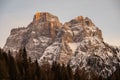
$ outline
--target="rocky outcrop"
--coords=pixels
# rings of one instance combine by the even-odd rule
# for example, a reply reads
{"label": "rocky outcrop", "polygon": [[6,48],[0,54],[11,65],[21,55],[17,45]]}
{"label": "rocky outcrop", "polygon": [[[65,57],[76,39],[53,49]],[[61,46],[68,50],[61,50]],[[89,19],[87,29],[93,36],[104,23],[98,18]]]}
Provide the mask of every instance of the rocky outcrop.
{"label": "rocky outcrop", "polygon": [[38,23],[43,22],[55,22],[53,21],[58,22],[59,22],[59,21],[58,17],[51,14],[47,12],[38,12],[34,15],[33,22],[40,22]]}
{"label": "rocky outcrop", "polygon": [[82,69],[84,68],[87,72],[92,71],[93,71],[98,75],[105,77],[110,76],[116,69],[116,65],[117,67],[120,63],[120,51],[119,49],[109,45],[106,43],[105,43],[103,39],[101,30],[97,27],[95,25],[89,18],[81,16],[79,16],[66,23],[62,25],[57,17],[47,12],[39,12],[35,14],[33,20],[27,27],[21,28],[12,29],[11,32],[10,36],[8,38],[6,43],[4,47],[5,52],[6,51],[10,50],[13,51],[13,56],[16,56],[17,53],[20,48],[24,46],[26,48],[28,55],[28,57],[31,57],[33,61],[34,60],[37,59],[40,65],[42,65],[47,62],[48,64],[48,61],[51,65],[53,61],[55,61],[61,64],[70,64],[70,65],[74,71],[78,66],[81,70]]}

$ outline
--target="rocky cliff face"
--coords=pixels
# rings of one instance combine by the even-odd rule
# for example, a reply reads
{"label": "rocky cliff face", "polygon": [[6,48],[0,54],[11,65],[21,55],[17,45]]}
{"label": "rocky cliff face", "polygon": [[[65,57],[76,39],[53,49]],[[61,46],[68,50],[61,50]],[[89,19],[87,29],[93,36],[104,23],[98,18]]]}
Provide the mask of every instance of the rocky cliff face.
{"label": "rocky cliff face", "polygon": [[33,60],[37,58],[38,60],[41,57],[45,49],[54,42],[54,38],[55,38],[57,33],[59,33],[56,31],[62,27],[62,25],[59,21],[57,17],[49,13],[45,12],[40,12],[42,13],[36,13],[34,16],[33,20],[28,26],[24,28],[20,28],[12,29],[11,32],[10,36],[8,38],[6,43],[4,47],[5,52],[6,51],[10,50],[10,51],[14,52],[13,56],[16,56],[17,53],[20,48],[24,46],[25,47],[26,47],[28,54],[28,56],[32,58]]}
{"label": "rocky cliff face", "polygon": [[55,61],[61,64],[70,64],[74,71],[78,66],[80,69],[84,69],[88,71],[88,74],[90,71],[94,71],[95,73],[104,77],[106,77],[110,75],[115,71],[117,66],[120,65],[120,51],[119,49],[109,45],[106,43],[105,43],[103,39],[101,30],[97,27],[95,25],[89,18],[85,17],[79,16],[66,23],[62,25],[57,17],[49,13],[45,12],[41,12],[35,14],[32,22],[26,28],[22,28],[12,29],[11,32],[10,36],[8,38],[6,43],[4,47],[5,52],[6,51],[10,50],[14,52],[13,56],[16,56],[17,53],[20,48],[24,46],[26,47],[28,54],[28,56],[32,58],[32,60],[38,59],[40,65],[44,64],[48,62],[49,62],[51,65],[53,61]]}

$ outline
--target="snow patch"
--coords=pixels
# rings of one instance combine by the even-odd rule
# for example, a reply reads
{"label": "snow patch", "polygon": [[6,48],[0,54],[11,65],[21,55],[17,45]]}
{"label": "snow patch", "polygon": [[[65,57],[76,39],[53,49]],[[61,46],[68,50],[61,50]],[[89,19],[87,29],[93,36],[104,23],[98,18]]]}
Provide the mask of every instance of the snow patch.
{"label": "snow patch", "polygon": [[35,31],[32,31],[32,34],[35,34]]}
{"label": "snow patch", "polygon": [[107,52],[108,56],[111,56],[112,58],[113,54],[108,51]]}
{"label": "snow patch", "polygon": [[69,32],[72,36],[73,34],[71,30],[67,30],[67,32]]}
{"label": "snow patch", "polygon": [[39,59],[39,63],[41,63],[42,65],[43,61],[48,61],[50,64],[51,65],[53,61],[55,61],[57,57],[58,52],[59,54],[60,48],[60,44],[56,42],[51,45],[52,46],[47,47],[41,58]]}
{"label": "snow patch", "polygon": [[96,27],[92,26],[90,27],[86,26],[90,31],[95,32],[96,32]]}
{"label": "snow patch", "polygon": [[52,39],[44,36],[42,36],[40,37],[39,38],[42,43],[46,43],[50,40]]}
{"label": "snow patch", "polygon": [[76,50],[80,43],[68,43],[69,46],[72,50],[74,54]]}
{"label": "snow patch", "polygon": [[33,40],[35,44],[35,45],[39,45],[39,41],[38,40],[34,38]]}
{"label": "snow patch", "polygon": [[73,31],[74,35],[77,35],[79,32],[80,31]]}

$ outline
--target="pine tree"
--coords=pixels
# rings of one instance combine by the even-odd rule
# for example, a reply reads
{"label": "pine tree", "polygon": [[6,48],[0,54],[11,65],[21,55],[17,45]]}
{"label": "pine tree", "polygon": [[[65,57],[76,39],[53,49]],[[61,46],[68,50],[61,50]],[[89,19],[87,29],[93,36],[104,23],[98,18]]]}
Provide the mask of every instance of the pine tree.
{"label": "pine tree", "polygon": [[26,80],[25,79],[27,80],[28,74],[27,76],[28,72],[27,74],[28,65],[27,54],[25,47],[23,49],[22,47],[19,51],[19,54],[17,56],[17,61],[18,67],[20,71],[21,76],[21,80],[22,79]]}
{"label": "pine tree", "polygon": [[75,69],[74,80],[81,80],[79,69],[78,66],[76,70]]}
{"label": "pine tree", "polygon": [[0,76],[1,80],[4,79],[8,79],[9,77],[8,68],[8,64],[7,63],[9,62],[6,62],[7,55],[4,51],[0,49]]}
{"label": "pine tree", "polygon": [[11,56],[10,51],[8,55],[9,60],[8,64],[9,62],[9,71],[10,79],[12,80],[16,80],[17,79],[17,75],[16,64],[14,58]]}
{"label": "pine tree", "polygon": [[40,78],[40,70],[37,60],[35,62],[35,74],[36,80],[39,80]]}
{"label": "pine tree", "polygon": [[73,80],[73,73],[71,68],[69,64],[67,66],[67,72],[69,80]]}

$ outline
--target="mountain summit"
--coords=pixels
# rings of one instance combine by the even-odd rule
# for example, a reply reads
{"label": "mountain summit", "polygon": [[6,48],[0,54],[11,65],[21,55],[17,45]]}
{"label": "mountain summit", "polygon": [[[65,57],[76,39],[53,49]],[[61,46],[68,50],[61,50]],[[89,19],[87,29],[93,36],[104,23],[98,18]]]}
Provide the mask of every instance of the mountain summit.
{"label": "mountain summit", "polygon": [[44,22],[59,22],[59,21],[58,17],[51,14],[47,12],[38,12],[34,15],[33,22],[39,22],[37,23]]}
{"label": "mountain summit", "polygon": [[55,61],[61,64],[70,64],[70,65],[72,68],[74,70],[79,67],[80,69],[84,69],[90,72],[94,71],[96,74],[105,77],[110,76],[116,69],[116,68],[120,63],[120,51],[119,49],[109,45],[110,44],[105,43],[103,39],[101,30],[97,27],[95,25],[88,17],[79,16],[63,24],[59,21],[58,17],[51,14],[47,12],[37,12],[34,16],[33,21],[26,27],[22,28],[18,28],[12,29],[10,34],[4,47],[4,50],[7,51],[9,50],[13,52],[12,56],[13,55],[15,57],[20,48],[24,46],[26,48],[28,55],[28,57],[31,57],[33,61],[34,60],[36,59],[38,60],[40,65],[47,63],[53,64],[51,63],[54,61]]}

